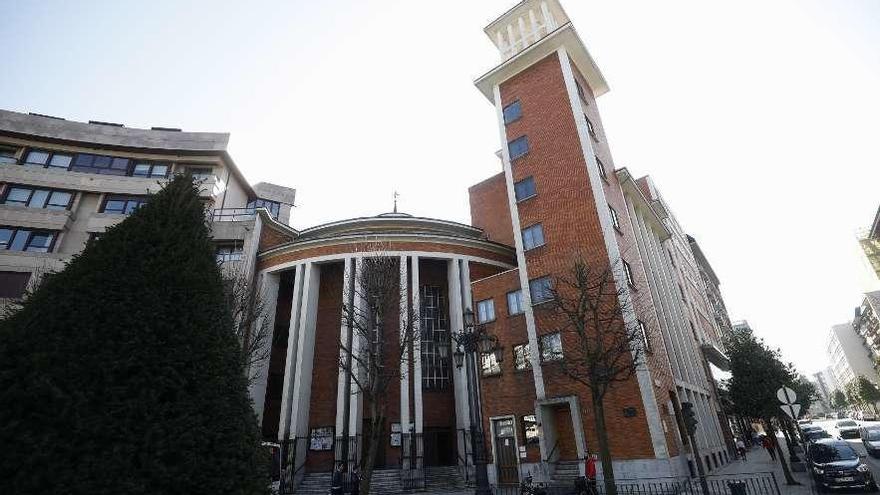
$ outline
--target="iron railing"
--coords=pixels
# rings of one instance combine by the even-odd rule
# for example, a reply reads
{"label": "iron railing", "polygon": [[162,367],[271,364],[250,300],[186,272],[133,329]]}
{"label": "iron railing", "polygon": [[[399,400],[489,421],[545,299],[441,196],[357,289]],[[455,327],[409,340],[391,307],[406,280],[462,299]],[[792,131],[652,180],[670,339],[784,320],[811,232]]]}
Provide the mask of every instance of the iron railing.
{"label": "iron railing", "polygon": [[400,461],[400,471],[401,485],[404,490],[413,490],[425,488],[424,449],[422,433],[402,433],[401,438]]}
{"label": "iron railing", "polygon": [[295,493],[297,478],[305,466],[305,458],[308,447],[308,438],[302,437],[296,437],[282,442],[281,443],[281,464],[280,491],[281,495],[289,495]]}
{"label": "iron railing", "polygon": [[256,210],[255,208],[225,208],[221,209],[215,209],[210,212],[210,220],[214,222],[247,221],[252,220],[255,216]]}
{"label": "iron railing", "polygon": [[347,438],[341,436],[335,437],[334,446],[334,467],[341,463],[345,464],[342,476],[342,485],[345,493],[352,493],[354,485],[359,481],[354,477],[355,468],[360,468],[362,452],[359,447],[362,445],[362,435],[354,435]]}
{"label": "iron railing", "polygon": [[464,451],[464,458],[458,453],[459,449],[456,450],[457,456],[457,463],[459,467],[459,470],[466,484],[470,484],[473,477],[472,471],[474,468],[472,447],[470,431],[467,429],[462,428],[457,430],[457,440]]}
{"label": "iron railing", "polygon": [[[642,479],[616,479],[615,484],[618,495],[780,495],[780,490],[774,473],[770,472],[723,475],[709,475],[705,476],[708,493],[704,493],[700,478],[677,477]],[[535,483],[535,493],[543,493],[547,495],[567,495],[580,493],[574,484],[547,484]],[[519,485],[492,486],[493,495],[518,495],[524,493]],[[604,495],[606,491],[603,481],[599,480],[594,486],[585,492],[595,495]]]}

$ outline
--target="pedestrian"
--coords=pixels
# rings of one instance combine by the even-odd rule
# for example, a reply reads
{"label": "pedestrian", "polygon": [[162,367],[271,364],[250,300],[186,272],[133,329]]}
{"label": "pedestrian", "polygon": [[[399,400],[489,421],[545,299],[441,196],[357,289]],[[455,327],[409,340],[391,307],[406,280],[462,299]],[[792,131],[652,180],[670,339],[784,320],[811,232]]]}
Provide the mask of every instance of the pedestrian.
{"label": "pedestrian", "polygon": [[351,483],[352,481],[352,488],[351,495],[359,495],[361,475],[359,470],[357,466],[353,467]]}
{"label": "pedestrian", "polygon": [[737,437],[735,443],[737,454],[741,461],[746,461],[746,448],[745,444],[741,438]]}
{"label": "pedestrian", "polygon": [[774,443],[770,436],[764,436],[762,442],[762,446],[766,449],[770,456],[772,461],[776,462],[776,453],[774,447]]}

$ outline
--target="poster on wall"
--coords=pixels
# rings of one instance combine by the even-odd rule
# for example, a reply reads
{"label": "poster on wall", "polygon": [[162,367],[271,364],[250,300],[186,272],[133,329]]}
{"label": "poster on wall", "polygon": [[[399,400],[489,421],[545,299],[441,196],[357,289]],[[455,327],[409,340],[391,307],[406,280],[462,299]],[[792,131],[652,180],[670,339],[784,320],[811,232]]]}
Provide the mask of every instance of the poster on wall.
{"label": "poster on wall", "polygon": [[320,427],[311,429],[309,449],[315,451],[328,451],[333,449],[334,435],[334,427]]}

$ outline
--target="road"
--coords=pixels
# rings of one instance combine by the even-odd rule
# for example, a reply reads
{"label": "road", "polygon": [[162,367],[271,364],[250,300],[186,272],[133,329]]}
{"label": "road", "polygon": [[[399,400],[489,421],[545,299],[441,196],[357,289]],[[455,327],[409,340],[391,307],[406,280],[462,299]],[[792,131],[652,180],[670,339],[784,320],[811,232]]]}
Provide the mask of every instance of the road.
{"label": "road", "polygon": [[[834,438],[838,437],[837,429],[835,427],[835,423],[842,420],[828,420],[818,421],[814,420],[812,424],[822,426]],[[880,481],[880,459],[868,456],[863,460],[871,469],[876,480]],[[866,455],[866,451],[861,439],[847,439],[847,441],[859,454]],[[863,421],[853,420],[861,426],[875,425],[880,427],[880,421]]]}

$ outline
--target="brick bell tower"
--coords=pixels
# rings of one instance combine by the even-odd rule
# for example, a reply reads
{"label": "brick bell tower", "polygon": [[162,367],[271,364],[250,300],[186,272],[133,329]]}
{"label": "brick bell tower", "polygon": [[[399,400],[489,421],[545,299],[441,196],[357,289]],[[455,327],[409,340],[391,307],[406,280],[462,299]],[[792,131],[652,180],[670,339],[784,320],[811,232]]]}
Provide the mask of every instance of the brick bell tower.
{"label": "brick bell tower", "polygon": [[[641,289],[648,296],[647,280],[627,211],[627,207],[605,136],[596,100],[610,88],[558,0],[524,0],[489,24],[484,31],[499,51],[501,62],[474,82],[478,89],[495,106],[500,135],[503,172],[470,188],[473,225],[484,229],[491,240],[515,245],[518,269],[506,276],[510,286],[502,287],[505,276],[474,283],[474,299],[507,300],[509,321],[495,321],[495,330],[506,349],[523,350],[525,362],[517,364],[518,376],[498,375],[498,387],[487,383],[495,377],[483,379],[484,418],[530,417],[539,433],[529,442],[517,442],[516,467],[522,471],[540,463],[535,477],[561,467],[566,462],[573,464],[596,450],[595,423],[588,390],[546,364],[542,349],[559,344],[563,354],[567,342],[542,324],[534,308],[542,285],[569,269],[577,256],[589,263],[615,265],[615,283],[632,295]],[[668,417],[669,392],[675,386],[664,354],[641,367],[634,379],[618,385],[606,401],[607,426],[617,477],[623,478],[640,471],[658,475],[678,474],[670,458],[679,455],[673,419]],[[636,311],[627,318],[637,319],[652,333],[659,327],[649,297],[633,299]],[[514,468],[500,465],[505,457],[498,438],[492,438],[498,481]],[[513,312],[510,294],[519,291],[519,312]],[[487,432],[501,429],[492,419],[485,426]],[[513,388],[521,390],[523,398],[502,392]]]}

